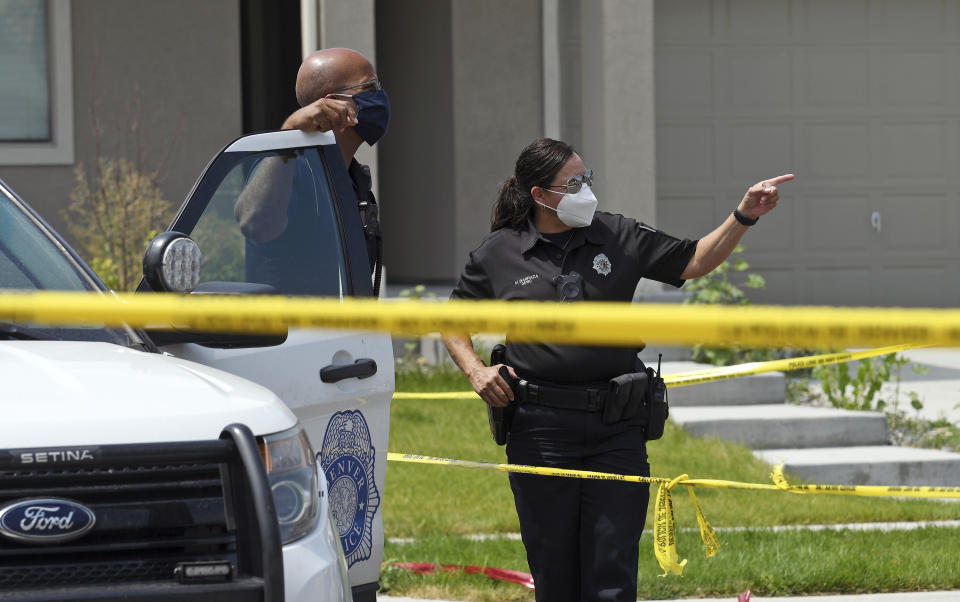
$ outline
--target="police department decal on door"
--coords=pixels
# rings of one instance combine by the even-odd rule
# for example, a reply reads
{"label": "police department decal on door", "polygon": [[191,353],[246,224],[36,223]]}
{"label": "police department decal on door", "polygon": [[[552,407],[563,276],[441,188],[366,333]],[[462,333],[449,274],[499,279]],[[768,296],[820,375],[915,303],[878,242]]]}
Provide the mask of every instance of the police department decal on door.
{"label": "police department decal on door", "polygon": [[321,465],[327,478],[329,494],[329,503],[341,540],[348,566],[370,558],[373,546],[372,535],[373,519],[380,502],[374,476],[375,454],[367,423],[360,411],[350,410],[334,414],[328,423],[320,453]]}
{"label": "police department decal on door", "polygon": [[0,535],[12,540],[29,543],[50,543],[63,542],[78,538],[92,529],[96,521],[94,513],[88,508],[78,503],[63,499],[46,498],[42,499],[31,499],[10,503],[0,507]]}

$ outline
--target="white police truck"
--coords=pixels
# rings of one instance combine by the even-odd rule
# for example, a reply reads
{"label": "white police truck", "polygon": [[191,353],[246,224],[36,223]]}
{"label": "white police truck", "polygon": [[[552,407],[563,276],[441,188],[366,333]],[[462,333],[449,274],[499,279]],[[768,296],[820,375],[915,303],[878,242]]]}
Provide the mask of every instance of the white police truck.
{"label": "white police truck", "polygon": [[[0,319],[0,596],[4,600],[375,600],[383,545],[382,513],[390,402],[394,387],[392,346],[387,334],[292,329],[283,335],[218,334],[179,330],[55,326]],[[147,277],[138,294],[161,290],[188,294],[369,296],[373,294],[366,244],[354,189],[333,135],[290,131],[244,136],[229,145],[209,163],[169,229],[151,242],[144,260]],[[0,292],[11,293],[50,290],[111,294],[78,255],[4,183],[0,182]],[[253,240],[238,222],[238,203],[276,203],[290,215],[290,236]]]}

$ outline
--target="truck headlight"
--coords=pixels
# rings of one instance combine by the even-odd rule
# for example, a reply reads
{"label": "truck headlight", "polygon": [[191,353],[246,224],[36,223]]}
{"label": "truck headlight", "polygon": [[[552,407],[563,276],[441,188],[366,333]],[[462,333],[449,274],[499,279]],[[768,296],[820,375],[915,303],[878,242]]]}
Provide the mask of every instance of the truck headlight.
{"label": "truck headlight", "polygon": [[319,501],[317,469],[312,448],[302,428],[299,424],[295,428],[277,434],[264,436],[261,448],[266,469],[273,496],[283,545],[307,535],[315,526]]}

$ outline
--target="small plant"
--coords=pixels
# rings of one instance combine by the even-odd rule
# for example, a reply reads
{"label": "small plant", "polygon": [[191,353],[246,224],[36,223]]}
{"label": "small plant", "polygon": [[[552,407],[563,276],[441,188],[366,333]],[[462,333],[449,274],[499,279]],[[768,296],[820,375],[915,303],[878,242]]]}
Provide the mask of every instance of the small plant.
{"label": "small plant", "polygon": [[[812,377],[820,380],[824,397],[835,407],[853,410],[882,411],[889,407],[894,410],[898,409],[901,393],[901,373],[903,366],[910,364],[910,359],[896,354],[888,354],[881,357],[867,358],[859,360],[856,370],[852,372],[846,363],[815,367],[811,373]],[[911,407],[918,412],[923,409],[923,404],[915,392],[909,394]],[[882,399],[882,385],[887,382],[892,382],[895,388],[888,399]],[[919,375],[930,371],[925,366],[914,364],[911,369]]]}
{"label": "small plant", "polygon": [[824,396],[834,407],[851,410],[882,410],[887,406],[887,402],[878,396],[885,382],[895,380],[899,394],[900,369],[910,361],[896,354],[889,354],[881,357],[858,360],[856,371],[852,373],[846,363],[815,367],[811,376],[820,380]]}
{"label": "small plant", "polygon": [[[396,358],[395,363],[398,371],[416,369],[423,366],[425,362],[420,351],[420,343],[419,339],[408,339],[404,338],[403,343],[405,352],[403,357]],[[437,298],[435,294],[426,290],[426,286],[422,284],[418,284],[409,288],[402,289],[399,293],[399,297],[412,300],[433,299]]]}
{"label": "small plant", "polygon": [[399,293],[399,297],[416,300],[429,299],[436,299],[436,295],[432,292],[426,291],[426,286],[421,283],[410,288],[402,289]]}
{"label": "small plant", "polygon": [[[75,170],[75,186],[70,196],[71,202],[63,213],[69,231],[79,242],[81,254],[109,288],[117,290],[133,290],[141,278],[143,253],[152,237],[163,230],[173,205],[162,197],[159,183],[165,157],[160,159],[153,168],[146,168],[146,142],[142,125],[139,85],[135,84],[132,110],[118,116],[117,130],[127,133],[121,141],[133,147],[125,151],[118,149],[117,158],[105,156],[103,149],[104,129],[98,115],[99,96],[96,91],[96,63],[91,76],[92,97],[89,108],[94,144],[94,153],[88,171],[79,163]],[[166,152],[172,148],[179,130],[178,124]]]}
{"label": "small plant", "polygon": [[[749,305],[750,301],[742,289],[761,289],[765,287],[765,279],[757,274],[746,274],[750,264],[738,256],[732,263],[726,259],[708,275],[692,280],[684,289],[691,293],[683,302],[689,304]],[[773,359],[773,353],[769,350],[759,350],[743,349],[738,347],[718,348],[695,345],[692,349],[692,357],[694,361],[716,365],[729,365],[752,361],[762,361]],[[731,280],[732,274],[740,274],[746,277],[737,284]],[[738,244],[730,256],[743,253],[745,246]]]}
{"label": "small plant", "polygon": [[916,414],[911,415],[909,411],[902,410],[896,405],[887,410],[887,422],[892,444],[899,445],[954,451],[960,450],[960,427],[943,417],[933,420],[924,419],[919,412],[924,406],[915,392],[908,393],[911,407]]}
{"label": "small plant", "polygon": [[156,174],[147,174],[137,168],[133,162],[125,159],[100,159],[93,174],[88,176],[80,166],[75,169],[76,185],[71,194],[71,203],[65,212],[69,230],[79,241],[82,252],[94,270],[111,289],[130,291],[135,288],[142,274],[142,254],[151,238],[163,229],[164,218],[171,211],[171,203],[163,199],[157,184]]}
{"label": "small plant", "polygon": [[[949,451],[960,451],[960,427],[943,417],[931,420],[920,415],[924,405],[917,392],[907,392],[905,396],[909,403],[909,409],[902,408],[901,377],[902,367],[910,363],[907,358],[892,353],[882,357],[859,360],[856,370],[851,370],[847,364],[814,367],[811,376],[820,380],[821,386],[819,390],[811,385],[807,378],[790,378],[787,383],[787,398],[790,403],[824,403],[841,409],[875,411],[883,411],[886,417],[890,441],[892,445],[939,449]],[[927,367],[914,363],[911,368],[917,375],[929,372]],[[892,383],[892,387],[883,388],[884,383]]]}

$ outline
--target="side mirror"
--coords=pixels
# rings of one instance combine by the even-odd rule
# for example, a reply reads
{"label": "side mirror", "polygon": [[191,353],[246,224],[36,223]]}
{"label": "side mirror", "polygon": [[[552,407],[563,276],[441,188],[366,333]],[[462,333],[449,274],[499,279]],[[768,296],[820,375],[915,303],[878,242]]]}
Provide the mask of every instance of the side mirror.
{"label": "side mirror", "polygon": [[176,231],[166,231],[155,236],[148,245],[143,258],[143,271],[145,280],[152,290],[159,292],[169,292],[188,293],[195,289],[200,279],[202,254],[198,245],[186,235]]}
{"label": "side mirror", "polygon": [[[205,295],[273,295],[279,293],[274,287],[264,284],[237,282],[213,282],[199,283],[202,255],[198,245],[186,235],[175,231],[168,231],[159,234],[151,240],[144,255],[143,263],[144,279],[152,291],[200,294]],[[153,330],[147,331],[154,343],[159,346],[175,344],[193,343],[212,348],[242,348],[275,346],[286,342],[287,332],[262,335],[250,334],[212,333],[175,329],[171,330]]]}

